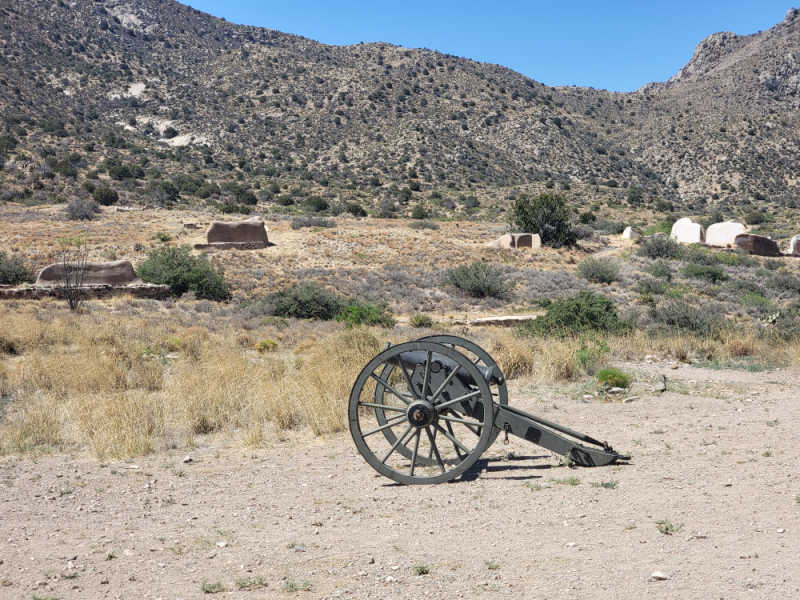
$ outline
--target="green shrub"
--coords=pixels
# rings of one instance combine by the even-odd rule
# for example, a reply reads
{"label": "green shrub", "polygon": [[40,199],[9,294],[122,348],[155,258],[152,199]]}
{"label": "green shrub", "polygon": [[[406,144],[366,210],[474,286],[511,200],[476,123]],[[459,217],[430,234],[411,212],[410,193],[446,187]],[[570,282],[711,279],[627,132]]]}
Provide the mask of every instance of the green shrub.
{"label": "green shrub", "polygon": [[275,340],[270,339],[266,339],[256,343],[254,347],[256,351],[260,353],[273,352],[277,350],[278,344]]}
{"label": "green shrub", "polygon": [[419,203],[413,207],[411,217],[414,219],[425,219],[429,217],[429,213],[424,204],[423,203]]}
{"label": "green shrub", "polygon": [[604,296],[587,291],[583,291],[572,297],[553,301],[548,305],[546,314],[523,326],[523,332],[531,334],[542,334],[565,335],[588,331],[603,331],[616,332],[625,330],[630,326],[620,319],[612,300]]}
{"label": "green shrub", "polygon": [[668,263],[663,260],[657,260],[645,268],[645,271],[654,277],[666,280],[668,283],[672,278],[672,271]]}
{"label": "green shrub", "polygon": [[358,217],[363,217],[367,216],[366,210],[359,204],[355,202],[348,202],[346,206],[346,211],[352,215]]}
{"label": "green shrub", "polygon": [[557,194],[544,193],[532,199],[525,195],[521,195],[513,202],[510,213],[510,225],[514,231],[533,233],[538,233],[541,238],[542,244],[557,247],[572,245],[576,242],[577,236],[570,222],[570,214],[564,197]]}
{"label": "green shrub", "polygon": [[145,261],[139,265],[137,271],[142,280],[147,282],[168,285],[172,294],[179,296],[188,291],[193,291],[198,298],[219,301],[228,300],[231,296],[230,288],[225,280],[222,270],[215,269],[204,256],[192,256],[190,246],[185,245],[178,247],[165,247],[151,251]]}
{"label": "green shrub", "polygon": [[410,318],[409,323],[411,327],[418,328],[429,328],[433,326],[433,319],[429,316],[422,313],[414,313]]}
{"label": "green shrub", "polygon": [[329,204],[322,197],[314,195],[309,197],[305,202],[304,205],[308,210],[315,212],[323,212],[329,208]]}
{"label": "green shrub", "polygon": [[341,312],[337,315],[336,319],[343,322],[349,327],[360,325],[378,325],[384,327],[394,327],[395,321],[386,308],[367,302],[354,300],[349,302],[342,308]]}
{"label": "green shrub", "polygon": [[654,234],[661,233],[668,235],[671,233],[672,222],[668,220],[662,220],[655,224],[648,227],[644,229],[643,234],[645,236],[653,236]]}
{"label": "green shrub", "polygon": [[580,346],[576,353],[576,357],[580,365],[586,372],[590,373],[594,370],[595,366],[605,358],[610,350],[606,341],[602,337],[588,336],[590,337],[582,336],[580,340]]}
{"label": "green shrub", "polygon": [[660,295],[664,294],[667,289],[667,282],[656,279],[649,278],[640,280],[637,286],[636,290],[639,294]]}
{"label": "green shrub", "polygon": [[599,384],[611,387],[628,388],[631,382],[631,377],[620,370],[612,367],[608,367],[600,370],[594,375]]}
{"label": "green shrub", "polygon": [[107,206],[117,203],[119,199],[118,192],[107,186],[98,186],[93,189],[92,194],[94,200],[99,204]]}
{"label": "green shrub", "polygon": [[268,312],[274,316],[327,320],[331,320],[337,317],[345,306],[344,300],[339,296],[314,283],[306,282],[285,288],[268,296],[267,301],[270,306]]}
{"label": "green shrub", "polygon": [[409,224],[409,228],[417,230],[439,230],[439,224],[432,222],[419,220],[421,221],[413,221]]}
{"label": "green shrub", "polygon": [[711,250],[698,246],[690,246],[684,250],[682,257],[685,261],[706,265],[718,265],[722,264],[730,266],[753,266],[758,262],[747,254],[741,254],[736,252],[718,251]]}
{"label": "green shrub", "polygon": [[694,263],[690,263],[685,266],[682,273],[687,277],[695,279],[704,279],[716,284],[721,281],[725,281],[729,278],[721,266],[702,265]]}
{"label": "green shrub", "polygon": [[638,255],[652,259],[667,258],[675,258],[681,256],[681,247],[679,243],[667,236],[658,234],[651,236],[642,238],[637,253]]}
{"label": "green shrub", "polygon": [[22,283],[31,282],[35,279],[35,274],[24,263],[20,257],[7,255],[4,251],[0,251],[0,284],[9,285],[18,285]]}
{"label": "green shrub", "polygon": [[499,298],[506,295],[512,286],[505,281],[503,270],[499,267],[493,264],[477,261],[469,265],[463,265],[446,271],[445,278],[445,283],[452,285],[474,297],[492,297]]}
{"label": "green shrub", "polygon": [[741,298],[741,303],[746,306],[755,307],[764,310],[768,310],[774,307],[771,301],[767,297],[756,291],[746,291]]}
{"label": "green shrub", "polygon": [[617,280],[619,273],[620,267],[618,263],[611,259],[589,257],[582,261],[578,266],[578,274],[588,281],[595,283],[602,283],[609,284]]}
{"label": "green shrub", "polygon": [[784,292],[788,292],[796,294],[800,294],[800,278],[789,273],[776,273],[769,278],[766,285],[772,289]]}
{"label": "green shrub", "polygon": [[720,318],[716,313],[705,308],[697,308],[681,300],[672,300],[652,309],[651,316],[656,322],[672,330],[678,330],[690,332],[702,335],[711,335],[721,324]]}
{"label": "green shrub", "polygon": [[253,210],[251,206],[239,204],[227,200],[217,204],[220,211],[224,214],[252,214]]}
{"label": "green shrub", "polygon": [[298,217],[293,219],[292,218],[291,227],[294,230],[310,227],[333,228],[337,226],[335,220],[318,217]]}

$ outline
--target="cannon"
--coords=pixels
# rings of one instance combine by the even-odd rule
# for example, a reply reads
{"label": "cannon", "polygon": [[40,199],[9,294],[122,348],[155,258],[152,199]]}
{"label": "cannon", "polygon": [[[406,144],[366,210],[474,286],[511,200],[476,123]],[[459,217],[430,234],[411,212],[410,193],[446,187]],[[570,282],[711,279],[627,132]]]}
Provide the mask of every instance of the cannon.
{"label": "cannon", "polygon": [[509,406],[506,382],[500,367],[484,349],[467,339],[450,335],[435,335],[387,347],[370,361],[359,374],[351,391],[348,408],[349,429],[358,452],[378,472],[401,484],[434,484],[453,480],[471,468],[501,432],[517,436],[565,457],[569,464],[587,467],[609,465],[630,458],[617,452],[607,443]]}

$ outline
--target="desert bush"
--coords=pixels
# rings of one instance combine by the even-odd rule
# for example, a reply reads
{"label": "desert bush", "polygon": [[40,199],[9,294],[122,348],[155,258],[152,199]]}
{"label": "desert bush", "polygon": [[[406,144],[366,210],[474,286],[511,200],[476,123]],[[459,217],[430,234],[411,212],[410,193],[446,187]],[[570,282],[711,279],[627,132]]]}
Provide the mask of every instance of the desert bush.
{"label": "desert bush", "polygon": [[12,255],[7,255],[5,251],[0,251],[0,284],[9,285],[17,285],[23,283],[34,281],[35,275],[31,269],[27,267],[20,257]]}
{"label": "desert bush", "polygon": [[570,222],[570,215],[564,197],[557,194],[544,193],[532,199],[525,195],[521,195],[515,199],[512,205],[509,218],[511,227],[515,231],[534,233],[538,233],[541,238],[542,244],[557,247],[573,245],[577,238],[576,234]]}
{"label": "desert bush", "polygon": [[671,281],[672,277],[672,271],[666,260],[658,260],[645,267],[645,271],[654,277],[668,281]]}
{"label": "desert bush", "polygon": [[666,235],[656,235],[642,238],[637,253],[638,255],[652,259],[669,258],[678,258],[681,254],[681,247],[679,243]]}
{"label": "desert bush", "polygon": [[682,273],[687,277],[695,279],[703,279],[716,284],[722,281],[726,281],[729,277],[720,266],[702,265],[694,263],[690,263],[685,266]]}
{"label": "desert bush", "polygon": [[800,294],[800,278],[790,273],[784,273],[777,273],[773,275],[767,280],[766,285],[770,288],[778,291],[796,294]]}
{"label": "desert bush", "polygon": [[315,212],[322,212],[328,210],[329,206],[328,202],[321,197],[316,195],[309,197],[304,203],[305,209]]}
{"label": "desert bush", "polygon": [[69,201],[66,209],[68,218],[71,220],[91,220],[95,218],[100,209],[97,203],[92,199],[76,197]]}
{"label": "desert bush", "polygon": [[420,202],[414,206],[411,216],[414,219],[425,219],[429,217],[429,213],[427,209],[424,204]]}
{"label": "desert bush", "polygon": [[741,303],[746,306],[751,306],[759,308],[766,309],[772,306],[771,301],[766,297],[760,293],[755,291],[746,291],[741,298]]}
{"label": "desert bush", "polygon": [[588,331],[603,331],[616,332],[628,329],[629,325],[620,319],[612,300],[604,296],[587,291],[583,291],[572,297],[553,301],[548,305],[546,314],[529,323],[525,324],[522,328],[523,333],[536,334],[566,335]]}
{"label": "desert bush", "polygon": [[118,193],[113,189],[107,186],[98,186],[93,189],[92,194],[94,200],[99,204],[107,206],[117,203],[119,199]]}
{"label": "desert bush", "polygon": [[267,297],[268,312],[276,316],[324,320],[331,320],[336,318],[342,310],[345,304],[344,299],[332,292],[314,283],[306,282],[291,286],[274,293]]}
{"label": "desert bush", "polygon": [[755,225],[764,223],[767,219],[767,218],[764,212],[760,210],[750,210],[744,215],[744,219],[747,224],[751,225]]}
{"label": "desert bush", "polygon": [[679,330],[705,336],[711,335],[721,326],[721,319],[717,313],[707,307],[700,308],[693,306],[682,300],[672,300],[652,308],[651,317],[657,323],[673,330]]}
{"label": "desert bush", "polygon": [[409,223],[409,228],[417,230],[437,230],[440,228],[438,224],[430,221],[418,220]]}
{"label": "desert bush", "polygon": [[252,207],[247,205],[234,203],[226,200],[216,205],[223,214],[252,214],[253,210]]}
{"label": "desert bush", "polygon": [[758,265],[757,261],[748,254],[736,252],[718,251],[711,250],[698,246],[690,246],[683,250],[682,258],[688,262],[706,265],[750,266]]}
{"label": "desert bush", "polygon": [[648,278],[639,281],[637,285],[636,290],[639,294],[662,295],[667,291],[667,283],[658,279]]}
{"label": "desert bush", "polygon": [[345,210],[352,215],[358,217],[363,217],[367,216],[367,212],[359,203],[355,202],[348,202],[346,205]]}
{"label": "desert bush", "polygon": [[592,335],[589,336],[583,335],[579,337],[579,346],[576,352],[576,357],[578,362],[583,370],[590,374],[594,372],[596,366],[605,359],[609,352],[609,347],[606,341],[603,337]]}
{"label": "desert bush", "polygon": [[588,257],[578,265],[578,273],[585,279],[594,283],[603,283],[608,284],[617,280],[619,273],[620,267],[618,263],[612,259]]}
{"label": "desert bush", "polygon": [[308,227],[335,228],[337,223],[332,219],[328,219],[319,217],[297,217],[292,219],[291,224],[291,228],[295,230]]}
{"label": "desert bush", "polygon": [[631,377],[619,369],[612,367],[607,367],[596,372],[595,377],[596,381],[600,384],[613,387],[628,388],[631,382]]}
{"label": "desert bush", "polygon": [[204,256],[192,256],[190,246],[185,245],[178,247],[165,247],[151,251],[145,261],[138,266],[137,271],[142,280],[147,282],[168,285],[172,294],[179,296],[190,290],[194,292],[197,298],[219,301],[229,300],[231,296],[230,288],[224,277],[223,271],[212,266]]}
{"label": "desert bush", "polygon": [[445,283],[452,285],[474,297],[489,297],[500,298],[506,295],[512,287],[505,279],[503,269],[493,264],[477,261],[471,264],[461,266],[445,271]]}
{"label": "desert bush", "polygon": [[410,317],[409,322],[409,326],[416,328],[432,328],[434,323],[432,318],[428,315],[421,313],[415,313]]}
{"label": "desert bush", "polygon": [[386,307],[358,300],[352,300],[343,306],[336,319],[345,323],[348,327],[352,327],[360,325],[374,325],[389,328],[395,326],[395,321]]}

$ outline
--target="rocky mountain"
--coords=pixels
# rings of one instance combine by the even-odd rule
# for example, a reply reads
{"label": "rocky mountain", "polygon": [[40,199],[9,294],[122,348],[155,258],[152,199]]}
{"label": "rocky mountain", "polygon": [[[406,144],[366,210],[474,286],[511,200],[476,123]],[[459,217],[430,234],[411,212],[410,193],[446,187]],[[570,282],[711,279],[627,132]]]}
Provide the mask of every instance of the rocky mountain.
{"label": "rocky mountain", "polygon": [[800,17],[794,9],[774,29],[747,36],[719,32],[701,42],[689,63],[667,82],[648,85],[633,93],[614,93],[587,88],[546,86],[505,68],[422,49],[409,49],[381,43],[338,47],[267,29],[232,24],[170,0],[0,0],[1,200],[52,201],[111,185],[127,200],[207,201],[234,208],[258,200],[285,205],[303,202],[316,209],[353,199],[388,214],[399,207],[425,203],[441,211],[473,211],[488,198],[501,200],[520,191],[545,186],[572,190],[585,202],[598,196],[664,210],[674,205],[731,210],[754,203],[793,206],[800,163],[797,132],[800,73]]}

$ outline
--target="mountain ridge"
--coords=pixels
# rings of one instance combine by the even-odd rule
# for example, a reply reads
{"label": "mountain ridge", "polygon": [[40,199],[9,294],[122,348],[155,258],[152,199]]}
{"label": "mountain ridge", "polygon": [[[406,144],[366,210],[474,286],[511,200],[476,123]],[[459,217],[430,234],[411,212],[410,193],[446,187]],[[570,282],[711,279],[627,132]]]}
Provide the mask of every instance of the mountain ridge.
{"label": "mountain ridge", "polygon": [[[77,0],[70,3],[33,0],[23,11],[7,0],[0,3],[3,131],[17,143],[3,151],[6,164],[16,165],[19,152],[32,157],[51,147],[57,159],[81,146],[87,166],[114,160],[140,160],[146,150],[149,167],[171,173],[195,172],[211,185],[227,179],[256,179],[264,186],[291,181],[335,197],[359,195],[375,206],[427,201],[431,195],[479,194],[498,199],[532,187],[550,186],[595,191],[620,201],[634,198],[634,205],[742,208],[767,196],[777,206],[793,202],[800,144],[797,135],[800,40],[796,8],[772,29],[747,36],[718,32],[701,41],[689,62],[667,82],[653,83],[628,93],[570,86],[550,87],[504,67],[422,49],[412,49],[381,42],[336,47],[265,28],[233,24],[170,0]],[[155,183],[146,176],[118,183],[131,198],[151,193]],[[34,177],[29,181],[4,177],[7,187],[50,192],[49,180]]]}

